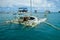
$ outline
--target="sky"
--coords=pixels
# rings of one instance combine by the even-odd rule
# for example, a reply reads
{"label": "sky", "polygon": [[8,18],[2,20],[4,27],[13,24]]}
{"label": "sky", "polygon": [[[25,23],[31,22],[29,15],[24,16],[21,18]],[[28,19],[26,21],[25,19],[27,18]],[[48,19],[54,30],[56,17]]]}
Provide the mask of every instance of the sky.
{"label": "sky", "polygon": [[[36,9],[37,10],[43,11],[44,10],[57,11],[59,11],[60,9],[60,0],[31,0],[32,2],[32,8]],[[7,7],[13,8],[18,7],[16,8],[21,7],[30,7],[30,0],[0,0],[0,11],[2,6],[3,10],[6,6]]]}

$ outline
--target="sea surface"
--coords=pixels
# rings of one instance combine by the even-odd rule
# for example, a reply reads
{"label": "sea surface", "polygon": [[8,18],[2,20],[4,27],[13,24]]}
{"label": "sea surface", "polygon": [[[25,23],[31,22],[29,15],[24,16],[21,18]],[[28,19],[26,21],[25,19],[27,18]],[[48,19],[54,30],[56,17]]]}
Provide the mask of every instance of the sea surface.
{"label": "sea surface", "polygon": [[[33,27],[27,27],[20,24],[8,23],[4,23],[7,21],[12,20],[16,18],[16,14],[15,13],[11,13],[7,12],[9,13],[5,12],[0,12],[0,40],[60,40],[60,29],[57,29],[45,23],[41,23],[36,26],[32,28]],[[54,12],[50,12],[52,13],[48,13],[47,16],[44,16],[44,13],[34,13],[31,15],[38,16],[36,17],[41,18],[46,17],[48,19],[45,21],[53,25],[54,25],[59,28],[60,28],[60,13]]]}

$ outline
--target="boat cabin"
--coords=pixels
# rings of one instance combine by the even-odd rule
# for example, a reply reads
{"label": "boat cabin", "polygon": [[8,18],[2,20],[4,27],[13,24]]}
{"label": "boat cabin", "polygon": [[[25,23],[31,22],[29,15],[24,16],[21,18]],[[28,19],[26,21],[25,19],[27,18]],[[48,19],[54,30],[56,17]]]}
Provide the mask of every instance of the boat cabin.
{"label": "boat cabin", "polygon": [[28,12],[27,8],[19,8],[18,12]]}

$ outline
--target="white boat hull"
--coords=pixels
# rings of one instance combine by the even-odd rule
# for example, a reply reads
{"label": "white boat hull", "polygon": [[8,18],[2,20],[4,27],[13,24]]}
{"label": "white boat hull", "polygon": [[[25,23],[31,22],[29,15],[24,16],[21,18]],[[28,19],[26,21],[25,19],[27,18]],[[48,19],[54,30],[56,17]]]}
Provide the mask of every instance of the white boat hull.
{"label": "white boat hull", "polygon": [[44,22],[48,19],[47,18],[43,18],[39,19],[35,18],[35,20],[30,20],[22,22],[22,20],[19,21],[18,19],[13,20],[9,21],[6,22],[11,22],[17,24],[21,24],[27,26],[32,26],[33,27],[42,22]]}

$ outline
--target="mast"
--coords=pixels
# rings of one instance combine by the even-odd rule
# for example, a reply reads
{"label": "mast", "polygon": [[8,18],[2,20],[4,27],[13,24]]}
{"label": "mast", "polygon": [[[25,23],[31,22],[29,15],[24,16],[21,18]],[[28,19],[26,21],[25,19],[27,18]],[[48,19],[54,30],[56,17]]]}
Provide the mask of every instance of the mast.
{"label": "mast", "polygon": [[32,15],[32,0],[30,0],[30,15]]}

